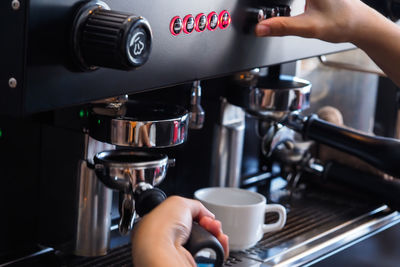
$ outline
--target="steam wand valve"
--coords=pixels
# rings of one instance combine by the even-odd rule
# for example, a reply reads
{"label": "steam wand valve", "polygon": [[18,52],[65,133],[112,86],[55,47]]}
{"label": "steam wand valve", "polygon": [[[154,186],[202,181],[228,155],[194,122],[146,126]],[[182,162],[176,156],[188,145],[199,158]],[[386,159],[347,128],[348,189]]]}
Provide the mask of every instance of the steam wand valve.
{"label": "steam wand valve", "polygon": [[[197,254],[203,250],[213,251],[216,259],[213,259],[213,266],[219,267],[223,265],[224,259],[224,250],[222,246],[217,239],[217,238],[207,231],[205,229],[195,222],[193,222],[192,226],[192,230],[189,238],[187,242],[184,246],[192,255],[196,261]],[[136,211],[139,216],[143,217],[159,204],[166,199],[166,195],[161,189],[155,188],[149,184],[145,183],[139,183],[134,191],[135,203]]]}
{"label": "steam wand valve", "polygon": [[194,81],[193,84],[191,91],[191,97],[190,102],[191,106],[190,111],[190,118],[189,125],[190,129],[202,129],[204,124],[205,117],[205,113],[204,110],[201,105],[201,99],[202,89],[200,83],[200,81]]}
{"label": "steam wand valve", "polygon": [[286,126],[302,134],[304,139],[310,139],[321,143],[355,156],[390,175],[400,178],[400,170],[399,166],[400,158],[400,141],[396,139],[368,135],[355,131],[334,125],[318,118],[315,114],[305,117],[296,112],[290,114],[281,122]]}

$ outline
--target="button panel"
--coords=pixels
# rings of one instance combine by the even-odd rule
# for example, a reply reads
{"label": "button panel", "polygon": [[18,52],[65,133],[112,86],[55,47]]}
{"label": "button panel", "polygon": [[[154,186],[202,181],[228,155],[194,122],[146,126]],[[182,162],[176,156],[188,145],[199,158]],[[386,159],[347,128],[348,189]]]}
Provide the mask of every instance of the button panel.
{"label": "button panel", "polygon": [[231,17],[228,11],[225,10],[221,12],[219,18],[219,26],[221,29],[225,29],[230,26],[231,21]]}
{"label": "button panel", "polygon": [[211,12],[207,15],[204,13],[197,14],[195,18],[192,14],[186,15],[183,20],[180,16],[175,16],[170,23],[170,30],[171,34],[175,36],[179,35],[182,31],[186,34],[193,33],[195,31],[199,32],[203,32],[207,29],[210,31],[215,31],[218,27],[223,30],[227,29],[230,25],[232,21],[231,16],[229,12],[224,10],[219,14],[216,12]]}
{"label": "button panel", "polygon": [[195,21],[195,28],[197,32],[203,32],[207,27],[207,16],[203,13],[201,13],[197,15]]}
{"label": "button panel", "polygon": [[178,15],[171,20],[170,27],[170,32],[175,36],[179,35],[182,32],[183,28],[183,20]]}
{"label": "button panel", "polygon": [[218,26],[219,22],[219,18],[217,13],[216,12],[212,12],[208,15],[207,19],[208,23],[207,29],[208,27],[208,30],[212,31],[216,30],[216,29]]}
{"label": "button panel", "polygon": [[192,15],[188,15],[184,18],[183,23],[183,29],[184,33],[189,34],[193,32],[195,27],[195,19]]}

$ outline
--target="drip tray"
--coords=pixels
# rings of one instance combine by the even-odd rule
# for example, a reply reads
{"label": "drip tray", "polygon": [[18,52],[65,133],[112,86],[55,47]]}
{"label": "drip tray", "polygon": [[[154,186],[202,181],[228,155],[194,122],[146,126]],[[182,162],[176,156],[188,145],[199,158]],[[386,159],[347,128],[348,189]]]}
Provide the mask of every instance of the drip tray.
{"label": "drip tray", "polygon": [[[331,196],[325,193],[321,194],[311,193],[286,202],[289,210],[286,225],[281,231],[264,235],[263,239],[253,248],[243,251],[231,253],[230,258],[223,266],[234,266],[239,267],[244,266],[259,267],[276,266],[295,266],[310,265],[388,228],[400,222],[400,213],[392,211],[384,205],[368,204],[343,197]],[[271,222],[275,218],[267,218],[266,222]],[[285,201],[278,201],[284,204]]]}
{"label": "drip tray", "polygon": [[[384,205],[377,205],[358,200],[350,199],[345,197],[331,196],[325,193],[310,193],[295,197],[291,197],[289,202],[284,200],[286,196],[279,200],[281,204],[285,202],[288,210],[287,225],[280,231],[264,235],[263,239],[253,248],[238,252],[233,252],[223,266],[247,267],[292,266],[310,265],[388,228],[400,222],[400,213],[391,211]],[[127,245],[114,250],[106,256],[93,259],[82,259],[69,266],[131,266],[131,247]],[[277,219],[269,215],[266,222],[271,222]]]}

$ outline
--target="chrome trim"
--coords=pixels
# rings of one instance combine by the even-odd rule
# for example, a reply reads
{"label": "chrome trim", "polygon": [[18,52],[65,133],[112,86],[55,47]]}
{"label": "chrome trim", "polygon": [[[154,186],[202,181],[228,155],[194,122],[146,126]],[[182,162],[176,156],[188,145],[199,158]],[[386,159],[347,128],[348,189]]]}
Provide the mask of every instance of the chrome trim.
{"label": "chrome trim", "polygon": [[128,150],[112,150],[100,152],[96,155],[94,160],[95,164],[95,171],[99,179],[108,187],[112,189],[122,191],[126,193],[132,193],[139,182],[144,182],[153,186],[160,184],[165,178],[168,166],[168,158],[166,155],[146,152],[140,152]]}
{"label": "chrome trim", "polygon": [[109,143],[120,146],[137,147],[158,147],[158,148],[175,146],[184,143],[187,137],[187,132],[189,120],[189,114],[185,113],[183,116],[166,120],[144,121],[139,121],[123,117],[124,118],[111,119],[111,136]]}
{"label": "chrome trim", "polygon": [[242,162],[245,131],[245,113],[242,108],[229,104],[226,99],[222,99],[221,104],[221,112],[220,123],[216,127],[214,131],[214,141],[212,149],[211,170],[211,180],[213,186],[224,187],[239,187],[241,180],[241,168]]}
{"label": "chrome trim", "polygon": [[263,119],[278,121],[290,112],[306,110],[310,105],[310,98],[312,85],[308,81],[295,77],[284,75],[280,75],[279,78],[272,79],[267,76],[265,77],[258,77],[255,75],[245,75],[243,74],[238,76],[234,80],[234,84],[229,92],[228,99],[230,103],[241,107],[245,109],[247,113]]}
{"label": "chrome trim", "polygon": [[85,152],[84,159],[79,162],[78,175],[78,191],[79,193],[77,207],[78,212],[76,226],[74,254],[81,256],[96,256],[105,255],[109,247],[110,237],[110,233],[109,229],[111,224],[112,194],[112,190],[106,187],[97,177],[93,169],[87,166],[93,164],[94,155],[101,151],[109,149],[115,149],[115,146],[100,142],[86,135],[85,146]]}
{"label": "chrome trim", "polygon": [[[261,267],[274,266],[308,266],[345,249],[394,225],[400,223],[400,213],[391,211],[386,205],[384,205],[354,218],[343,222],[333,227],[328,227],[325,229],[313,229],[302,236],[293,238],[270,248],[261,250],[256,247],[251,250],[234,253],[230,256],[240,259],[253,259],[261,264],[253,266],[263,266]],[[240,267],[247,266],[239,262],[233,266]]]}
{"label": "chrome trim", "polygon": [[387,77],[387,76],[383,71],[376,69],[377,70],[365,68],[365,66],[357,65],[343,62],[328,60],[326,56],[322,55],[318,57],[320,62],[325,66],[335,68],[347,70],[360,72],[364,73],[375,74],[383,77]]}
{"label": "chrome trim", "polygon": [[[270,261],[265,261],[264,263],[274,262],[278,266],[301,266],[305,264],[309,264],[317,260],[322,260],[322,257],[328,253],[335,253],[344,249],[346,245],[354,244],[355,241],[359,242],[363,240],[368,236],[371,236],[386,229],[392,225],[400,222],[400,215],[398,212],[394,212],[386,216],[379,218],[382,208],[374,211],[369,214],[362,216],[342,225],[339,226],[301,245],[293,249],[301,250],[305,245],[308,249],[298,254],[294,257],[284,257],[290,255],[286,252],[284,256],[282,254],[277,264],[274,260]],[[353,224],[358,225],[353,228]]]}
{"label": "chrome trim", "polygon": [[29,255],[23,257],[18,259],[1,264],[0,263],[0,267],[3,267],[18,263],[19,262],[38,256],[54,251],[54,249],[52,248],[46,248],[44,249]]}
{"label": "chrome trim", "polygon": [[194,81],[192,86],[191,93],[190,104],[191,104],[189,125],[190,129],[194,129],[198,130],[203,128],[204,123],[205,119],[205,112],[201,104],[202,87],[201,86],[200,81]]}
{"label": "chrome trim", "polygon": [[283,112],[300,111],[309,108],[310,105],[311,83],[305,80],[284,75],[280,75],[280,79],[283,81],[287,81],[297,83],[298,87],[288,88],[271,88],[259,86],[251,89],[250,92],[250,101],[249,106],[247,109],[253,113],[268,117],[271,116],[271,112]]}
{"label": "chrome trim", "polygon": [[81,160],[80,162],[79,175],[79,189],[78,212],[77,227],[75,239],[75,245],[74,254],[80,256],[85,256],[89,257],[106,255],[109,248],[110,238],[110,234],[112,202],[112,190],[106,187],[96,176],[95,171],[87,166],[87,161]]}

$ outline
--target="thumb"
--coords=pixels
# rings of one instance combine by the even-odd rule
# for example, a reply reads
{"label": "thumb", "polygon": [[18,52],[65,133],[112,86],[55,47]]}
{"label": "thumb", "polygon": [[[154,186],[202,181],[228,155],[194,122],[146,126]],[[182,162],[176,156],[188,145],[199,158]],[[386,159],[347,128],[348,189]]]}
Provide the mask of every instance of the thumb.
{"label": "thumb", "polygon": [[257,24],[255,31],[256,35],[261,37],[264,36],[282,36],[293,35],[302,37],[313,38],[316,36],[316,29],[315,25],[310,17],[304,14],[293,17],[276,17],[264,20]]}

